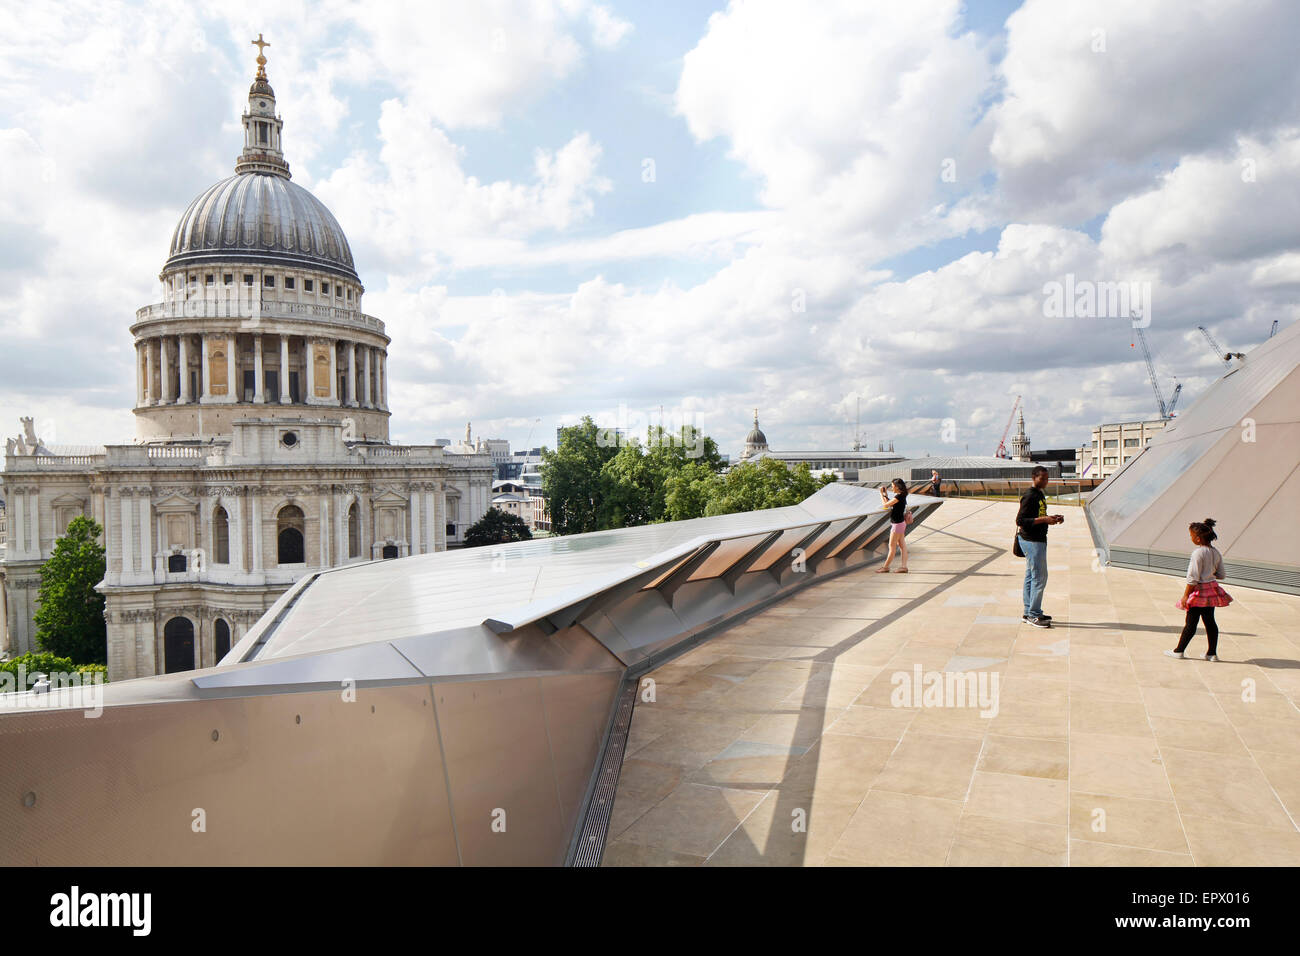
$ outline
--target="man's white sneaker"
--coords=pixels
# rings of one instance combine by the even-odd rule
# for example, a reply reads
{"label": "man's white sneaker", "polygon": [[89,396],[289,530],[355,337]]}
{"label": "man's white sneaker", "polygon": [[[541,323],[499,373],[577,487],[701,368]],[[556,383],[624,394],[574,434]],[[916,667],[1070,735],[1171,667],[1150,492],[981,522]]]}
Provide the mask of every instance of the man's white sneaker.
{"label": "man's white sneaker", "polygon": [[1184,659],[1185,656],[1183,652],[1165,649],[1163,652],[1165,656],[1178,659]]}
{"label": "man's white sneaker", "polygon": [[1214,662],[1218,662],[1219,658],[1215,655],[1211,655],[1207,654],[1205,657],[1206,661]]}

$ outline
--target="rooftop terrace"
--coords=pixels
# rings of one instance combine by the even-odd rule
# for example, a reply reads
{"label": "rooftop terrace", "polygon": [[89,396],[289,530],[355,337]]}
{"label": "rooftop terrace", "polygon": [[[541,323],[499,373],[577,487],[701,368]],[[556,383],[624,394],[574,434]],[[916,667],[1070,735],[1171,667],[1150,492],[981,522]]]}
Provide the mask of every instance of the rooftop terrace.
{"label": "rooftop terrace", "polygon": [[[1053,630],[1034,629],[1020,622],[1023,562],[1008,553],[1015,504],[948,500],[930,522],[909,534],[911,574],[874,575],[870,566],[815,585],[763,611],[652,672],[655,701],[637,698],[602,864],[606,865],[1300,865],[1300,597],[1230,586],[1236,602],[1219,612],[1221,663],[1165,658],[1181,624],[1178,580],[1131,570],[1097,569],[1083,514],[1067,509],[1067,524],[1052,530],[1045,609],[1058,619]],[[980,671],[998,677],[997,715],[983,718],[978,707],[892,706],[893,674]],[[1204,654],[1203,631],[1188,651]]]}

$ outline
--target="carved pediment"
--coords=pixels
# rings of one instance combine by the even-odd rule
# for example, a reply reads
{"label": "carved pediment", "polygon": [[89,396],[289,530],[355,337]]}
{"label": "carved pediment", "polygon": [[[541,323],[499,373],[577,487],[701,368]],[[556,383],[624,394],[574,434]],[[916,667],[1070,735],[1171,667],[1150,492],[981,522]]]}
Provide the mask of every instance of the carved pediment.
{"label": "carved pediment", "polygon": [[172,494],[155,503],[154,508],[158,513],[192,513],[197,511],[198,501],[179,494]]}

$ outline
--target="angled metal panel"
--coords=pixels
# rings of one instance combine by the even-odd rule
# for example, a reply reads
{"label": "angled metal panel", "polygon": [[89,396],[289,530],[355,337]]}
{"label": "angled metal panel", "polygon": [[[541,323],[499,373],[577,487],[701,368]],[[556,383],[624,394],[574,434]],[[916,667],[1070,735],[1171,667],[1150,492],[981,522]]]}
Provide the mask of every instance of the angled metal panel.
{"label": "angled metal panel", "polygon": [[824,522],[802,538],[775,562],[768,567],[768,572],[780,583],[783,573],[791,567],[795,559],[794,552],[798,550],[804,551],[830,526],[831,522]]}
{"label": "angled metal panel", "polygon": [[693,556],[673,570],[669,576],[657,585],[657,589],[668,601],[671,607],[676,592],[691,576],[695,571],[703,566],[708,559],[719,547],[719,541],[712,541],[700,548]]}

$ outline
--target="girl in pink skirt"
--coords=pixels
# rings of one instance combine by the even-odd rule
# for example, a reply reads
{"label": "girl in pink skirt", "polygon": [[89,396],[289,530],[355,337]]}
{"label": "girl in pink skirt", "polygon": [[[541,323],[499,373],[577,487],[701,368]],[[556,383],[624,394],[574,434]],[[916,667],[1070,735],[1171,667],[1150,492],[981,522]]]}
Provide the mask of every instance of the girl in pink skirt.
{"label": "girl in pink skirt", "polygon": [[1218,661],[1217,653],[1218,627],[1214,617],[1214,608],[1226,606],[1233,600],[1218,582],[1224,577],[1222,555],[1211,543],[1218,537],[1214,530],[1215,520],[1207,518],[1202,522],[1194,522],[1188,527],[1191,540],[1196,546],[1191,556],[1184,593],[1176,606],[1186,610],[1185,624],[1176,649],[1163,652],[1168,656],[1181,659],[1196,630],[1198,621],[1204,621],[1208,642],[1207,661]]}

